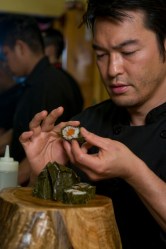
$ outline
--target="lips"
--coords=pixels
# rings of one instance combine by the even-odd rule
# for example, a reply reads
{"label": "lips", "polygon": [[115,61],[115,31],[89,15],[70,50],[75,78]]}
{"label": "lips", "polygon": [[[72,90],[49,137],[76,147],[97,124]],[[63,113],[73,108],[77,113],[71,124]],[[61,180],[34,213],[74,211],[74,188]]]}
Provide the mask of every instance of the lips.
{"label": "lips", "polygon": [[119,85],[115,85],[110,87],[110,88],[112,92],[112,93],[117,94],[122,94],[127,92],[129,86],[128,85],[124,85],[120,84]]}

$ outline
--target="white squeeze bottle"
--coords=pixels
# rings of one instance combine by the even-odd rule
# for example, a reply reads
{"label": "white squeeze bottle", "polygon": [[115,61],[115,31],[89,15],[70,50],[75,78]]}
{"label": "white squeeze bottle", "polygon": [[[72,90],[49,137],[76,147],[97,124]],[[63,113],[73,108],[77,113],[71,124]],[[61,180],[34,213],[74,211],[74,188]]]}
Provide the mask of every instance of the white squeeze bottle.
{"label": "white squeeze bottle", "polygon": [[17,181],[18,175],[18,168],[19,164],[17,160],[16,162],[12,157],[10,157],[9,149],[9,145],[7,145],[5,150],[5,154],[4,157],[0,157],[0,190],[4,188],[11,187],[16,187],[18,184],[18,179]]}

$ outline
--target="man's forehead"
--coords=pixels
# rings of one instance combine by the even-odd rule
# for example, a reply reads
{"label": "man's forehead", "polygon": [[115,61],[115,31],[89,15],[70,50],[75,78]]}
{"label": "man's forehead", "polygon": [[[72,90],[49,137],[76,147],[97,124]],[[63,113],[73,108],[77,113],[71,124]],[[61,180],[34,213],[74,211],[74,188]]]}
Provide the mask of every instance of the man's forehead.
{"label": "man's forehead", "polygon": [[111,17],[113,16],[108,16],[96,17],[94,24],[94,29],[95,27],[98,23],[107,22],[111,24],[122,25],[124,24],[122,23],[128,22],[132,24],[133,23],[139,20],[143,24],[144,24],[145,18],[145,13],[143,11],[139,10],[132,11],[130,10],[126,10],[125,12],[124,10],[124,15],[121,16],[121,18]]}

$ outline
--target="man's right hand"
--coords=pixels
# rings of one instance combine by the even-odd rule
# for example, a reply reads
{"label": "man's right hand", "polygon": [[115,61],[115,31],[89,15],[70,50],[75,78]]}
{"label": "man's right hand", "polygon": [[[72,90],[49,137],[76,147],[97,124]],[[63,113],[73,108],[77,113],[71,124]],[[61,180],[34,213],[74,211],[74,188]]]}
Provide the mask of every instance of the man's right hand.
{"label": "man's right hand", "polygon": [[20,141],[24,149],[32,171],[36,175],[38,175],[46,165],[48,162],[52,162],[56,161],[56,162],[64,165],[68,162],[68,157],[63,147],[63,143],[62,139],[60,135],[61,129],[67,125],[71,125],[78,126],[80,121],[76,121],[62,122],[54,127],[54,125],[59,116],[61,116],[63,112],[63,107],[58,107],[60,108],[55,109],[48,114],[46,110],[36,114],[32,120],[29,125],[30,131],[22,133],[20,137]]}

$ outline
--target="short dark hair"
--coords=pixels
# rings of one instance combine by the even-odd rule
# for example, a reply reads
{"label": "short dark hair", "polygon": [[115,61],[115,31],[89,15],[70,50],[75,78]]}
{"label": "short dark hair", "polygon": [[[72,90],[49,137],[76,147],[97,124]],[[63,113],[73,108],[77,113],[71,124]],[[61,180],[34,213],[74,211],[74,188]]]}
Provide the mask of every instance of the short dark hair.
{"label": "short dark hair", "polygon": [[56,49],[56,55],[55,55],[58,60],[61,56],[65,47],[65,44],[64,37],[61,31],[57,29],[55,29],[51,28],[43,32],[43,38],[45,47],[49,46],[50,45],[54,45]]}
{"label": "short dark hair", "polygon": [[90,27],[93,32],[94,25],[96,18],[104,17],[113,19],[111,20],[118,21],[122,21],[127,15],[126,16],[126,11],[133,11],[138,10],[142,11],[145,15],[144,24],[146,28],[153,31],[156,35],[158,42],[160,52],[164,59],[165,59],[165,50],[164,43],[166,36],[166,0],[87,0],[87,10],[83,17],[83,23],[86,23],[88,27]]}
{"label": "short dark hair", "polygon": [[33,52],[37,53],[40,52],[44,52],[44,46],[42,36],[36,20],[31,16],[15,14],[6,14],[8,15],[2,17],[0,21],[0,42],[2,46],[5,45],[10,46],[8,47],[13,48],[15,45],[17,40],[21,40],[25,42]]}

